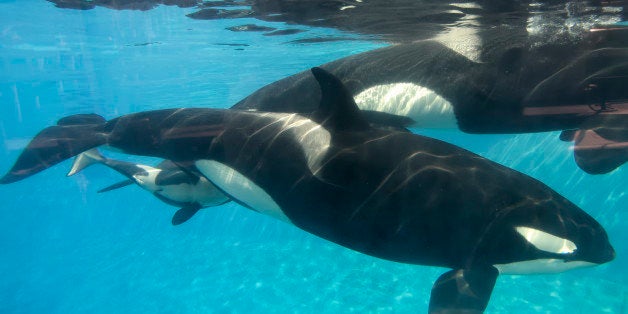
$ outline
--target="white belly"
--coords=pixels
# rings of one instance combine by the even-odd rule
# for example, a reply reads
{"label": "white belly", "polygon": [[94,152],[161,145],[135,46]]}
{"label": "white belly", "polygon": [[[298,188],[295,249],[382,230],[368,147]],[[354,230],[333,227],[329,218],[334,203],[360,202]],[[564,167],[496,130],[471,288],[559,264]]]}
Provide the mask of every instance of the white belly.
{"label": "white belly", "polygon": [[284,213],[279,206],[266,191],[234,169],[217,161],[211,160],[199,160],[194,163],[198,170],[222,190],[242,203],[256,211],[287,222],[291,221]]}

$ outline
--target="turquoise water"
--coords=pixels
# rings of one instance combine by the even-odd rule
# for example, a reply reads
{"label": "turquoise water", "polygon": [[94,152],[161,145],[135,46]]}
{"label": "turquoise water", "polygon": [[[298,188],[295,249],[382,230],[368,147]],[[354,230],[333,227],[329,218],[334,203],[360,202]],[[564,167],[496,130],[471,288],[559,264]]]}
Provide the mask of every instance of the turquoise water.
{"label": "turquoise water", "polygon": [[[288,225],[231,204],[203,210],[189,222],[174,228],[169,221],[175,210],[134,186],[101,195],[95,191],[121,179],[117,173],[96,166],[70,178],[65,177],[71,162],[65,162],[23,181],[0,187],[0,313],[208,313],[212,312],[257,313],[342,313],[351,312],[412,313],[426,311],[432,283],[445,269],[400,264],[368,257],[317,238]],[[171,107],[229,107],[261,86],[316,65],[384,45],[366,40],[300,44],[289,41],[311,36],[357,37],[334,30],[319,28],[291,36],[262,36],[258,33],[233,33],[224,28],[249,23],[289,29],[285,24],[243,20],[199,21],[184,17],[195,10],[164,6],[148,11],[118,11],[101,8],[87,11],[62,10],[45,1],[0,1],[0,171],[7,171],[32,136],[61,117],[76,113],[94,112],[109,118],[132,112]],[[487,313],[628,313],[628,235],[628,197],[625,186],[628,178],[628,166],[602,176],[589,176],[575,166],[569,144],[558,141],[558,133],[480,136],[451,131],[444,132],[415,130],[420,133],[444,139],[541,180],[596,217],[606,229],[617,252],[617,258],[607,265],[555,275],[499,276]]]}

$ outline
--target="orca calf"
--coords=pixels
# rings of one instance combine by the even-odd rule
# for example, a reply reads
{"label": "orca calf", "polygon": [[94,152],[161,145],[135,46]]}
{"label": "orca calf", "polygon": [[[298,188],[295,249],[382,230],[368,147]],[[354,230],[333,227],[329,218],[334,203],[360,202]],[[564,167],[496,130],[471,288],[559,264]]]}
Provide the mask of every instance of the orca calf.
{"label": "orca calf", "polygon": [[[584,47],[564,45],[537,47],[516,46],[501,48],[501,42],[484,44],[498,48],[482,52],[486,55],[484,62],[475,62],[436,41],[424,41],[381,48],[340,59],[320,66],[339,78],[347,87],[361,109],[369,111],[365,113],[369,121],[381,126],[433,128],[457,128],[468,133],[522,133],[548,131],[569,131],[586,128],[606,128],[606,120],[619,118],[624,122],[621,128],[613,131],[619,135],[619,142],[628,144],[628,50],[625,41],[618,43],[601,35],[611,34],[628,36],[628,27],[623,29],[592,32],[588,40],[596,43]],[[261,88],[236,104],[232,108],[264,111],[310,113],[316,110],[321,96],[316,81],[307,70]],[[578,164],[589,173],[596,174],[608,172],[623,164],[627,159],[628,149],[610,149],[602,144],[587,148],[592,155],[603,152],[608,158],[579,158]]]}
{"label": "orca calf", "polygon": [[101,145],[108,145],[129,154],[153,156],[171,160],[179,166],[198,171],[231,198],[246,207],[282,220],[318,236],[353,250],[390,261],[451,268],[432,285],[429,313],[455,312],[478,313],[486,308],[498,275],[556,272],[611,262],[615,254],[604,228],[584,211],[539,181],[450,144],[411,133],[373,127],[365,120],[350,94],[338,79],[319,67],[311,70],[320,86],[322,95],[319,108],[308,117],[293,113],[275,113],[203,108],[156,110],[126,115],[107,121],[96,115],[71,116],[40,132],[23,151],[12,168],[0,181],[4,184],[21,180],[72,156]]}
{"label": "orca calf", "polygon": [[203,208],[221,205],[231,201],[228,197],[220,191],[202,175],[183,169],[167,159],[154,167],[106,158],[96,149],[92,149],[77,156],[70,171],[67,176],[74,175],[90,165],[97,164],[102,164],[126,176],[128,180],[120,182],[103,189],[97,192],[106,192],[135,183],[142,188],[150,192],[164,203],[181,208],[173,215],[172,224],[177,225],[184,223]]}

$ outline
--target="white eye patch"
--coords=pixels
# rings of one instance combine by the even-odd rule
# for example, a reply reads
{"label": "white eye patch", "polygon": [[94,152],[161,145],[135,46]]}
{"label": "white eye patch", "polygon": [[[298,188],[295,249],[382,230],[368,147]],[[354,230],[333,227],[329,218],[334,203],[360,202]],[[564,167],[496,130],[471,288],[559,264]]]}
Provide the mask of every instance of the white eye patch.
{"label": "white eye patch", "polygon": [[578,247],[571,241],[537,229],[521,226],[519,226],[514,229],[520,234],[530,243],[535,247],[540,250],[552,253],[565,254],[573,253]]}

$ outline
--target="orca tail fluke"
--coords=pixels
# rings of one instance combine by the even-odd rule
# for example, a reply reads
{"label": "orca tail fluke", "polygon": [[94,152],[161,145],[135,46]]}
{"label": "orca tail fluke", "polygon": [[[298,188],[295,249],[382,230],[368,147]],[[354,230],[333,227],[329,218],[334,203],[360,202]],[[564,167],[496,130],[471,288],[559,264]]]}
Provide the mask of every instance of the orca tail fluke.
{"label": "orca tail fluke", "polygon": [[91,115],[75,115],[66,117],[58,121],[57,125],[46,128],[36,135],[22,152],[12,168],[0,180],[0,184],[6,184],[19,181],[46,169],[62,161],[95,147],[106,144],[107,138],[104,131],[105,119],[97,115],[89,114]]}
{"label": "orca tail fluke", "polygon": [[76,156],[72,167],[66,176],[71,176],[94,164],[101,163],[105,162],[105,157],[95,148],[93,148]]}
{"label": "orca tail fluke", "polygon": [[609,127],[600,127],[593,129],[569,130],[561,132],[560,139],[564,141],[574,141],[574,157],[578,166],[586,172],[590,174],[603,174],[611,172],[628,161],[628,132],[625,128]]}

